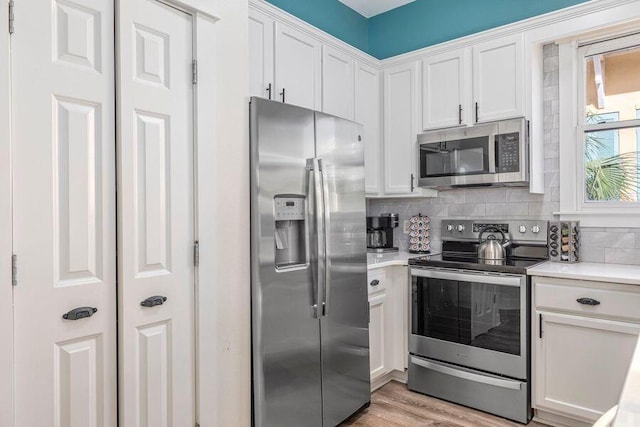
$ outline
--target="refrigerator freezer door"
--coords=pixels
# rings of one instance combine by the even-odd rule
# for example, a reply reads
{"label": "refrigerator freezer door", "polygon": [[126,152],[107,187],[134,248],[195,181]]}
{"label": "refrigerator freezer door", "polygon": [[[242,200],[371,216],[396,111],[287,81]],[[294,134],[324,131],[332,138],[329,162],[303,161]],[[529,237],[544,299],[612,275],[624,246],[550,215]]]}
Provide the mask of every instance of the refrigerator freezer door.
{"label": "refrigerator freezer door", "polygon": [[365,211],[362,127],[352,122],[316,112],[316,155],[321,164],[325,197],[325,223],[328,229],[327,249],[327,282],[325,286],[325,316],[321,318],[323,411],[323,426],[334,427],[370,401],[368,309],[366,270],[366,215]]}
{"label": "refrigerator freezer door", "polygon": [[277,426],[322,426],[320,325],[312,309],[316,297],[310,265],[315,265],[307,250],[308,262],[292,268],[276,270],[275,262],[276,242],[275,195],[305,196],[305,207],[309,201],[306,159],[314,157],[314,115],[313,111],[252,97],[250,109],[251,164],[251,228],[252,308],[252,337],[254,404],[254,425],[258,427]]}

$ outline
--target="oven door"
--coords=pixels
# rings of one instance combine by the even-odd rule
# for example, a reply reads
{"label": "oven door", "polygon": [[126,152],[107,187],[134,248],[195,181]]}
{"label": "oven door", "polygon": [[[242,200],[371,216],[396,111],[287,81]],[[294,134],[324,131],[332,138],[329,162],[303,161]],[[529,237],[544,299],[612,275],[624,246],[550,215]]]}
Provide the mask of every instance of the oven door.
{"label": "oven door", "polygon": [[528,306],[530,292],[526,275],[516,275],[413,267],[411,271],[412,281],[411,328],[408,351],[412,354],[523,380],[527,378],[529,326]]}

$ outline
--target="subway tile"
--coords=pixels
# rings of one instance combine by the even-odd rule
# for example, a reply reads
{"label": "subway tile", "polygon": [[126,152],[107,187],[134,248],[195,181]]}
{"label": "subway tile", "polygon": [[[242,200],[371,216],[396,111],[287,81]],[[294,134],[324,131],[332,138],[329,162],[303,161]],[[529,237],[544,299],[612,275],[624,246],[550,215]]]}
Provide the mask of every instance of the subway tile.
{"label": "subway tile", "polygon": [[636,245],[634,233],[615,232],[611,231],[597,232],[586,231],[582,230],[580,239],[581,243],[581,247],[619,248],[624,249],[633,249]]}
{"label": "subway tile", "polygon": [[543,64],[543,70],[546,72],[555,71],[559,70],[559,57],[555,55],[551,54],[549,54],[549,56],[544,57]]}
{"label": "subway tile", "polygon": [[587,262],[592,262],[605,263],[605,248],[593,247],[581,247],[579,253],[580,261]]}
{"label": "subway tile", "polygon": [[640,249],[629,249],[609,248],[605,248],[605,263],[621,264],[625,264],[640,265]]}
{"label": "subway tile", "polygon": [[479,203],[500,202],[504,202],[506,199],[506,188],[489,188],[487,189],[469,189],[465,190],[465,203]]}

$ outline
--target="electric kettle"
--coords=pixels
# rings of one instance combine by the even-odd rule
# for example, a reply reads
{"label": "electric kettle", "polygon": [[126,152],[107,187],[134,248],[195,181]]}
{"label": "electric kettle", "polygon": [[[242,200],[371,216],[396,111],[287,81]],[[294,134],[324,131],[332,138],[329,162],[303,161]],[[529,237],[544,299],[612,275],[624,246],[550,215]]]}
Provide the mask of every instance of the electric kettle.
{"label": "electric kettle", "polygon": [[[479,245],[477,251],[477,255],[480,260],[503,261],[506,257],[506,251],[510,243],[501,229],[489,226],[482,230],[479,235]],[[483,234],[488,231],[501,233],[502,238],[500,242],[498,242],[493,235],[483,241]]]}

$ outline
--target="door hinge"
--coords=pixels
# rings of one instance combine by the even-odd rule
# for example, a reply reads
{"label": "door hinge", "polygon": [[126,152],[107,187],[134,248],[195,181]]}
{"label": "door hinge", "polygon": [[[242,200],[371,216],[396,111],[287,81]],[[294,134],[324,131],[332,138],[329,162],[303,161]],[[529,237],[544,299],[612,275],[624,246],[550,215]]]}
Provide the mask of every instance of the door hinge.
{"label": "door hinge", "polygon": [[192,84],[197,84],[198,78],[198,65],[197,60],[193,60],[192,63]]}
{"label": "door hinge", "polygon": [[12,261],[11,263],[12,267],[11,272],[12,270],[12,286],[17,286],[17,255],[13,254],[12,257]]}
{"label": "door hinge", "polygon": [[197,267],[199,266],[199,243],[200,242],[196,241],[194,243],[194,266]]}
{"label": "door hinge", "polygon": [[9,12],[8,11],[8,16],[9,34],[13,34],[15,29],[14,26],[15,17],[14,14],[14,0],[9,0],[8,6]]}
{"label": "door hinge", "polygon": [[200,427],[200,424],[199,423],[195,423],[195,427]]}

